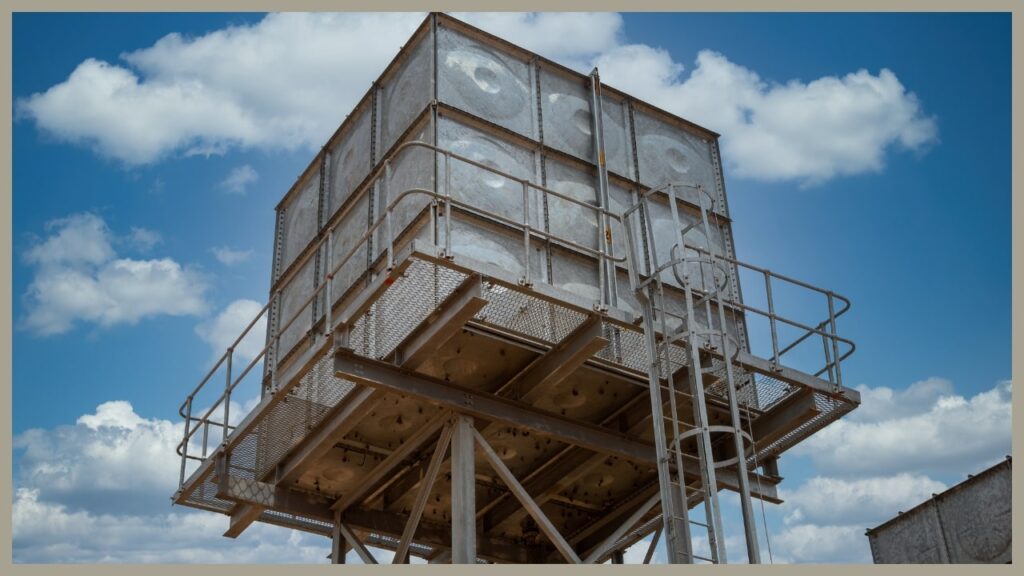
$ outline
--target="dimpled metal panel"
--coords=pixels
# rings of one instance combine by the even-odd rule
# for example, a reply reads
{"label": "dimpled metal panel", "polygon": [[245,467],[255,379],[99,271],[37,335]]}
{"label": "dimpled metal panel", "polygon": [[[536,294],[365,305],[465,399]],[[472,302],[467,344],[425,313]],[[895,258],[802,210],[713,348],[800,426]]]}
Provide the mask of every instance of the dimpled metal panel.
{"label": "dimpled metal panel", "polygon": [[[646,186],[657,187],[669,182],[680,182],[702,187],[715,198],[715,211],[724,212],[724,205],[718,197],[716,169],[711,150],[712,143],[695,134],[637,110],[634,115],[636,140],[638,149],[640,180]],[[682,199],[698,205],[701,201],[697,191],[692,187],[677,188],[676,194]],[[708,198],[704,198],[705,207],[709,204]]]}
{"label": "dimpled metal panel", "polygon": [[328,175],[326,198],[326,218],[330,218],[337,212],[358,186],[369,174],[371,167],[370,145],[371,141],[371,116],[368,106],[355,112],[356,117],[351,119],[352,125],[329,150]]}
{"label": "dimpled metal panel", "polygon": [[367,268],[366,244],[362,239],[367,230],[368,198],[367,194],[361,194],[352,207],[340,221],[333,234],[333,243],[328,271],[335,269],[350,251],[355,250],[352,255],[336,273],[332,285],[332,302],[337,302]]}
{"label": "dimpled metal panel", "polygon": [[[599,249],[598,213],[594,210],[554,196],[548,196],[549,233],[595,250]],[[597,206],[596,175],[592,169],[587,170],[575,165],[561,162],[549,156],[545,161],[547,188],[593,206]]]}
{"label": "dimpled metal panel", "polygon": [[438,59],[437,63],[438,99],[442,102],[528,137],[534,137],[532,126],[534,110],[529,66],[515,57],[492,46],[480,43],[448,28],[438,27]]}
{"label": "dimpled metal panel", "polygon": [[283,287],[281,291],[281,304],[278,318],[279,326],[284,327],[293,317],[297,316],[288,328],[280,333],[278,347],[278,359],[284,359],[310,328],[312,319],[312,309],[310,305],[305,305],[306,300],[310,297],[314,289],[315,258],[309,258]]}
{"label": "dimpled metal panel", "polygon": [[[534,153],[508,141],[496,134],[466,125],[449,116],[441,116],[438,121],[438,141],[440,147],[517,178],[535,181],[536,162]],[[523,188],[521,182],[489,172],[457,160],[451,160],[450,183],[452,197],[467,203],[474,207],[484,209],[520,223],[523,218]],[[529,206],[531,226],[541,229],[543,220],[542,204],[539,192],[531,189]]]}
{"label": "dimpled metal panel", "polygon": [[298,192],[292,196],[283,207],[284,213],[283,217],[282,250],[280,272],[285,271],[308,246],[317,233],[318,229],[318,219],[320,179],[319,171],[312,171],[301,185]]}
{"label": "dimpled metal panel", "polygon": [[410,126],[412,122],[426,107],[433,97],[431,86],[431,65],[433,44],[429,32],[409,50],[404,61],[390,78],[386,80],[382,88],[379,110],[381,121],[382,150],[387,151]]}
{"label": "dimpled metal panel", "polygon": [[592,117],[590,107],[590,92],[587,81],[582,78],[571,78],[541,67],[540,78],[542,119],[545,145],[592,163],[594,159],[593,146]]}
{"label": "dimpled metal panel", "polygon": [[[416,188],[434,191],[434,152],[426,148],[414,146],[406,148],[393,159],[390,179],[387,185],[387,199],[383,192],[383,187],[377,197],[376,218],[383,218],[388,204],[396,202],[392,214],[392,239],[398,239],[416,216],[433,200],[429,196],[417,193],[411,194],[400,200],[399,197],[405,192]],[[375,255],[379,255],[386,249],[387,231],[383,226],[376,231]],[[432,135],[428,125],[424,124],[419,130],[411,135],[409,141],[431,142]]]}

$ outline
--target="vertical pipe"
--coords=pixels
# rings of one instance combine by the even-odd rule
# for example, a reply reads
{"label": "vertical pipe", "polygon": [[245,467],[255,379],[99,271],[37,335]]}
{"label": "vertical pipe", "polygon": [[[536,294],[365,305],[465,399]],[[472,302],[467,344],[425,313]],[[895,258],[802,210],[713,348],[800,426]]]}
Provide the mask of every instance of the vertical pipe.
{"label": "vertical pipe", "polygon": [[475,447],[473,418],[459,414],[455,418],[451,452],[452,520],[452,564],[472,564],[476,562],[476,517],[475,494]]}

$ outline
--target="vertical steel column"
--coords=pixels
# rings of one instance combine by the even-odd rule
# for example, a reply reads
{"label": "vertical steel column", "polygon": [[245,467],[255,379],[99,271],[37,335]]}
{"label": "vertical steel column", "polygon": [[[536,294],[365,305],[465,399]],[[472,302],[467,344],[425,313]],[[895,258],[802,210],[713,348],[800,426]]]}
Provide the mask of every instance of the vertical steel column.
{"label": "vertical steel column", "polygon": [[[603,128],[603,109],[601,99],[600,79],[598,71],[596,67],[590,74],[590,89],[592,118],[591,120],[594,152],[598,175],[598,204],[601,209],[607,209],[609,205],[609,184],[606,163],[606,155]],[[599,260],[599,278],[601,286],[602,305],[617,305],[616,283],[614,262],[606,257],[611,255],[612,249],[611,229],[609,220],[603,212],[598,212],[599,244],[602,254]]]}
{"label": "vertical steel column", "polygon": [[340,511],[335,514],[335,521],[332,527],[332,541],[331,564],[346,564],[346,555],[349,547],[341,531]]}
{"label": "vertical steel column", "polygon": [[475,444],[473,418],[463,415],[456,415],[454,421],[451,450],[452,520],[452,564],[472,564],[476,562],[476,517],[475,494]]}

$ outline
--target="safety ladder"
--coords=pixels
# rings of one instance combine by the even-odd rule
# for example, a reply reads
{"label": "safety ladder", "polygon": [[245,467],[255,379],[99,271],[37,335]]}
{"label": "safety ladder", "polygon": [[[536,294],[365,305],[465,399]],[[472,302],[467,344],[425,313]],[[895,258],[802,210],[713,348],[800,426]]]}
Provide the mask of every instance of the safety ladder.
{"label": "safety ladder", "polygon": [[[759,562],[758,542],[747,474],[745,441],[751,436],[743,431],[737,396],[738,369],[734,364],[741,345],[727,330],[725,292],[730,286],[730,274],[711,248],[711,228],[708,213],[714,206],[714,199],[700,186],[673,183],[644,193],[626,215],[638,210],[646,249],[647,277],[631,272],[631,283],[642,309],[644,330],[650,363],[648,372],[664,527],[669,563],[727,562],[715,471],[723,466],[736,466],[749,562]],[[666,261],[660,261],[648,202],[653,192],[667,192],[676,235]],[[725,384],[732,426],[710,424],[705,393],[714,353],[719,355],[725,372],[715,378],[714,385]],[[675,192],[688,187],[697,190],[700,218],[690,224],[681,223]],[[727,461],[715,463],[712,447],[712,433],[732,434],[735,456]],[[705,532],[709,551],[706,556],[694,551],[695,532]],[[692,408],[692,419],[687,422],[678,405],[678,397],[688,398]],[[690,504],[704,504],[704,521],[690,519]],[[708,241],[706,250],[687,238],[695,231],[701,232]],[[677,293],[666,295],[665,276],[675,279]],[[684,441],[696,442],[697,458],[684,450]],[[628,238],[634,262],[639,262],[635,238]],[[668,304],[672,298],[678,310],[681,295],[682,313],[670,313]],[[696,489],[686,479],[695,473],[700,474]],[[705,323],[698,321],[698,311],[704,312]]]}

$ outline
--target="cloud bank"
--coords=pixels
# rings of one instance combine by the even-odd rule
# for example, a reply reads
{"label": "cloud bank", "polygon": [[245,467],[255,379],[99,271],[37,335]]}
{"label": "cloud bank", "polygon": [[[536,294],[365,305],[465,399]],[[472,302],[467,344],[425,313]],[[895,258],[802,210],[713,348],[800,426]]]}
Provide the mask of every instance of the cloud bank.
{"label": "cloud bank", "polygon": [[122,324],[135,324],[146,318],[163,315],[179,316],[202,314],[206,308],[205,294],[207,284],[199,273],[169,258],[143,260],[118,256],[113,245],[127,243],[148,250],[159,242],[159,236],[148,230],[134,228],[128,237],[121,239],[115,236],[100,217],[88,212],[50,221],[46,226],[49,236],[33,243],[22,255],[32,269],[33,276],[24,298],[26,313],[23,325],[36,335],[45,336],[65,333],[81,322],[107,327]]}
{"label": "cloud bank", "polygon": [[[172,33],[149,47],[125,53],[117,64],[86,58],[63,82],[17,101],[18,116],[31,119],[40,130],[59,139],[91,147],[100,154],[128,165],[148,164],[175,155],[222,154],[234,149],[313,151],[322,145],[421,21],[424,14],[287,14],[271,14],[253,25],[232,26],[192,38]],[[894,149],[922,151],[937,141],[937,124],[892,70],[857,70],[804,81],[771,82],[719,52],[700,51],[689,74],[667,49],[628,42],[624,20],[617,14],[473,13],[457,15],[480,27],[585,73],[596,64],[605,82],[721,133],[724,159],[736,177],[816,185],[836,177],[883,170],[887,154]],[[226,181],[226,189],[242,191],[250,180],[243,173]]]}

